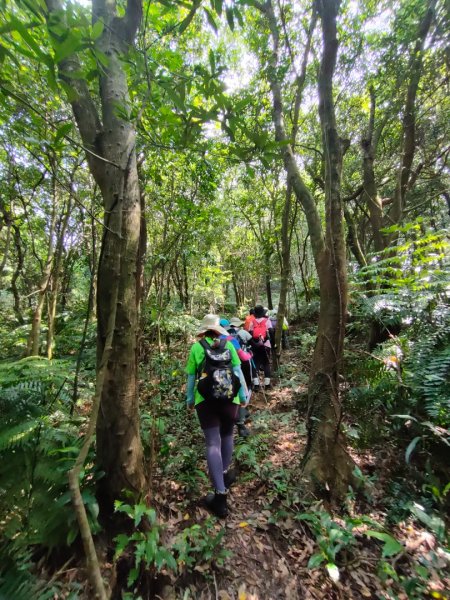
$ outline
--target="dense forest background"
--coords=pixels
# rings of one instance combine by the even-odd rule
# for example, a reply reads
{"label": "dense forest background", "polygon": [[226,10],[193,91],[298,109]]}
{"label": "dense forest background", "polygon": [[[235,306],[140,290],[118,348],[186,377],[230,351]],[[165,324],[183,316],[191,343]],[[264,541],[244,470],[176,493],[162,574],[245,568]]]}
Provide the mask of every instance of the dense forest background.
{"label": "dense forest background", "polygon": [[[443,0],[264,0],[14,0],[0,0],[0,598],[364,598],[446,598],[450,588],[448,524],[450,489],[450,375],[449,6]],[[251,436],[235,448],[241,483],[233,496],[234,511],[226,524],[207,516],[196,502],[207,486],[199,426],[184,408],[185,360],[200,320],[207,313],[244,317],[259,302],[290,322],[290,350],[281,351],[280,328],[274,354],[275,390],[253,397]]]}

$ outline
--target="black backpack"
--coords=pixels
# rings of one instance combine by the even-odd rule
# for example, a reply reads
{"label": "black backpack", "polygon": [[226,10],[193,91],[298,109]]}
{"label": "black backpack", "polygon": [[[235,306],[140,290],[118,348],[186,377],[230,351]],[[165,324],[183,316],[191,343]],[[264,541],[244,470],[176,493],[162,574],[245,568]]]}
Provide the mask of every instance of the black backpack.
{"label": "black backpack", "polygon": [[227,340],[222,339],[210,346],[206,340],[199,340],[205,352],[205,360],[199,373],[197,389],[204,399],[220,402],[232,402],[239,390],[241,385],[238,377],[234,374],[232,366],[230,349],[226,348]]}

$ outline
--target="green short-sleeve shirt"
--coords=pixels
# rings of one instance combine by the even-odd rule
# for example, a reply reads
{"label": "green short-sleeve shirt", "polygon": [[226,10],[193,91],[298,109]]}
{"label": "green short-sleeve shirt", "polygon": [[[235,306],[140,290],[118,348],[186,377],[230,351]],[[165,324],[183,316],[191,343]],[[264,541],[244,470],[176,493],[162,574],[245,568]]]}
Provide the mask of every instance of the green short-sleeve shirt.
{"label": "green short-sleeve shirt", "polygon": [[[200,342],[197,342],[192,345],[186,367],[186,373],[189,375],[196,375],[200,366],[202,365],[205,359],[205,352]],[[231,352],[231,363],[233,367],[238,366],[242,363],[241,362],[238,356],[235,348],[231,342],[227,340],[225,347]],[[195,394],[195,406],[205,400],[204,397],[198,392],[196,383]],[[232,402],[236,404],[240,404],[239,396],[236,396]],[[213,339],[208,337],[203,338],[211,345],[213,343]]]}

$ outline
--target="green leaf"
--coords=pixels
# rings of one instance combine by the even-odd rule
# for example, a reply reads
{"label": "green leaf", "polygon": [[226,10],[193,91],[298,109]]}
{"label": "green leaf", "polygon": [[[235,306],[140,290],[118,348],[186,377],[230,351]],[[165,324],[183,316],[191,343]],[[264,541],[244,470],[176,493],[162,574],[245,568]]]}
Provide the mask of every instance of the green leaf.
{"label": "green leaf", "polygon": [[103,32],[104,28],[104,24],[102,20],[97,20],[94,24],[92,28],[92,33],[91,35],[93,40],[97,40],[101,35]]}
{"label": "green leaf", "polygon": [[66,123],[65,123],[59,127],[58,128],[55,137],[55,144],[57,143],[64,137],[72,130],[73,124],[70,122]]}
{"label": "green leaf", "polygon": [[165,82],[160,82],[161,87],[163,87],[175,105],[180,111],[185,112],[186,110],[186,106],[183,101],[181,97],[176,93],[169,82],[163,81]]}
{"label": "green leaf", "polygon": [[235,6],[234,9],[234,14],[236,17],[238,21],[240,26],[243,27],[244,25],[244,19],[242,14],[240,10]]}
{"label": "green leaf", "polygon": [[325,561],[325,557],[320,553],[316,553],[311,556],[308,562],[307,568],[309,569],[313,569],[318,567],[319,566]]}
{"label": "green leaf", "polygon": [[405,455],[405,459],[407,464],[409,463],[410,457],[416,446],[421,439],[422,439],[421,436],[417,436],[411,441],[406,450]]}
{"label": "green leaf", "polygon": [[70,33],[67,37],[62,43],[54,42],[55,60],[58,63],[77,52],[81,48],[83,44],[80,38],[72,33]]}
{"label": "green leaf", "polygon": [[142,520],[142,516],[145,514],[146,510],[146,506],[142,504],[139,504],[135,506],[134,517],[134,522],[136,528]]}
{"label": "green leaf", "polygon": [[98,62],[104,67],[108,67],[109,63],[109,59],[107,55],[101,51],[97,49],[95,49],[94,54],[95,57]]}
{"label": "green leaf", "polygon": [[213,50],[211,49],[210,48],[208,55],[210,65],[211,69],[211,73],[214,74],[216,69],[215,55]]}
{"label": "green leaf", "polygon": [[114,558],[117,559],[123,552],[128,545],[129,543],[129,537],[125,534],[120,534],[113,539],[116,543],[116,548]]}
{"label": "green leaf", "polygon": [[[32,36],[27,29],[27,25],[22,24],[20,20],[12,15],[11,20],[11,28],[19,33],[21,37],[35,53],[35,58],[41,61],[46,55],[42,50],[38,43]],[[19,51],[20,51],[20,46],[18,47]]]}
{"label": "green leaf", "polygon": [[231,30],[232,31],[234,31],[235,28],[234,19],[233,9],[229,7],[227,7],[226,10],[226,18],[228,23]]}
{"label": "green leaf", "polygon": [[127,582],[128,587],[131,587],[136,580],[137,580],[139,572],[137,568],[132,568],[129,573],[128,577]]}
{"label": "green leaf", "polygon": [[78,534],[78,528],[72,527],[73,528],[69,529],[66,540],[67,546],[69,546],[73,543],[76,538]]}
{"label": "green leaf", "polygon": [[384,542],[382,553],[382,557],[385,558],[395,555],[403,551],[403,546],[393,537],[389,534],[372,530],[368,530],[364,533],[369,537],[374,538]]}
{"label": "green leaf", "polygon": [[212,15],[210,11],[208,9],[204,8],[204,11],[206,14],[208,22],[215,32],[216,33],[218,32],[218,28],[213,16]]}
{"label": "green leaf", "polygon": [[222,14],[223,4],[223,0],[211,0],[211,6],[216,12],[219,16]]}

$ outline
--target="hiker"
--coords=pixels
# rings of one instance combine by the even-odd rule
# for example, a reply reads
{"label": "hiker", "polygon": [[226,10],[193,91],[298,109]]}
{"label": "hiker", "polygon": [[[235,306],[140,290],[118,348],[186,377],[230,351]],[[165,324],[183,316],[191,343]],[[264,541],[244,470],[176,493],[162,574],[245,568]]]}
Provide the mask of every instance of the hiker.
{"label": "hiker", "polygon": [[254,311],[254,320],[250,323],[249,332],[252,336],[251,342],[256,370],[255,376],[253,380],[254,390],[258,391],[260,385],[259,374],[260,370],[264,372],[264,386],[266,389],[271,387],[271,381],[270,354],[272,345],[271,340],[273,341],[273,327],[271,321],[266,314],[267,310],[261,305],[256,305]]}
{"label": "hiker", "polygon": [[254,319],[255,318],[254,313],[254,308],[249,309],[249,313],[245,319],[244,324],[243,326],[244,330],[249,331],[250,325],[251,323]]}
{"label": "hiker", "polygon": [[[285,350],[289,348],[288,333],[289,328],[289,324],[285,316],[283,320],[282,330],[281,345],[282,349]],[[272,323],[274,331],[274,338],[277,326],[278,307],[274,307],[273,311],[269,311],[268,315]]]}
{"label": "hiker", "polygon": [[246,406],[248,393],[237,352],[232,343],[225,339],[220,339],[221,335],[228,336],[228,332],[220,325],[218,315],[207,314],[203,319],[196,336],[201,339],[192,345],[186,367],[188,377],[186,402],[188,407],[195,407],[199,421],[205,437],[206,447],[206,456],[210,478],[215,492],[208,494],[204,500],[208,509],[217,516],[223,518],[228,514],[227,499],[228,489],[235,480],[236,476],[232,470],[228,470],[231,462],[233,450],[233,430],[240,404]]}
{"label": "hiker", "polygon": [[[250,400],[252,389],[252,372],[254,369],[252,366],[253,360],[253,356],[248,344],[251,339],[251,335],[240,327],[245,323],[237,317],[233,317],[225,326],[229,334],[228,338],[235,346],[239,357],[241,361],[241,367],[246,383],[248,391],[248,403]],[[245,438],[249,436],[250,432],[245,423],[248,417],[248,408],[240,405],[238,416],[237,425],[238,433],[241,437]],[[224,324],[221,319],[221,324]]]}

